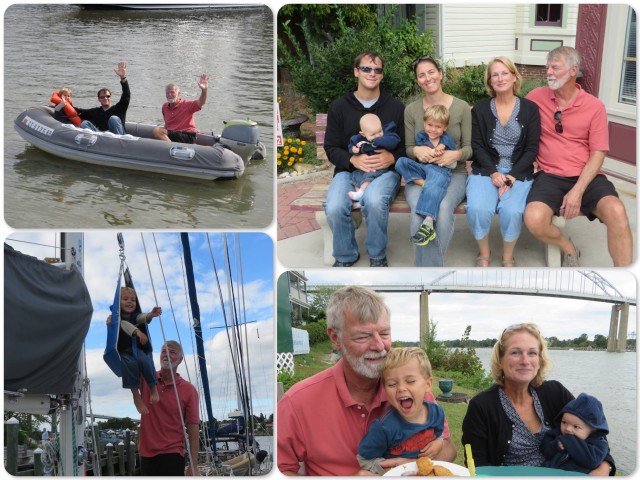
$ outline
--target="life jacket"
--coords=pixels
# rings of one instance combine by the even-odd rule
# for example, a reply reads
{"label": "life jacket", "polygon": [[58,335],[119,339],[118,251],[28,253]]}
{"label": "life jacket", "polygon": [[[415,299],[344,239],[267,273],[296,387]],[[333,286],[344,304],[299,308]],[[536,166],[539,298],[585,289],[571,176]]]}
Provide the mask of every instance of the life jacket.
{"label": "life jacket", "polygon": [[[80,127],[81,120],[77,112],[70,102],[66,102],[62,110],[67,117],[69,121],[73,123],[76,127]],[[53,92],[50,100],[54,105],[58,105],[62,102],[62,98],[60,96],[59,89]]]}

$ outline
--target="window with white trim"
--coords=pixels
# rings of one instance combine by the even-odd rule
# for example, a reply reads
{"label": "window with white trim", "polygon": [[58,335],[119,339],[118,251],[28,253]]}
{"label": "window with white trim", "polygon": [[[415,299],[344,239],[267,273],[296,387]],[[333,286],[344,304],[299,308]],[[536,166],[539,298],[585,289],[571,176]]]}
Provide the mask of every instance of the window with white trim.
{"label": "window with white trim", "polygon": [[562,25],[563,4],[537,4],[535,7],[535,26],[556,26],[561,27]]}
{"label": "window with white trim", "polygon": [[619,98],[619,102],[625,104],[636,105],[636,14],[634,9],[629,7],[630,14],[628,18],[626,31],[625,50],[622,65],[622,71]]}

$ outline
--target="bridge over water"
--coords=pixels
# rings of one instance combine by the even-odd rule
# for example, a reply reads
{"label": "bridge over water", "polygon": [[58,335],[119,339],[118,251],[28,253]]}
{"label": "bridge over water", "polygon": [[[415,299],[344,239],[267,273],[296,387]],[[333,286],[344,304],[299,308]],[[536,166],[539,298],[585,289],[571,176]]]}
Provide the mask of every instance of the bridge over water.
{"label": "bridge over water", "polygon": [[[578,270],[546,270],[507,269],[485,270],[458,270],[446,272],[430,282],[381,284],[365,285],[380,293],[415,292],[420,294],[420,338],[424,339],[429,329],[429,294],[437,292],[538,296],[584,300],[611,304],[611,311],[607,350],[611,352],[622,352],[626,350],[629,310],[629,306],[636,306],[636,299],[624,295],[602,275],[596,271]],[[345,286],[334,284],[310,284],[306,286],[309,293],[321,288]]]}

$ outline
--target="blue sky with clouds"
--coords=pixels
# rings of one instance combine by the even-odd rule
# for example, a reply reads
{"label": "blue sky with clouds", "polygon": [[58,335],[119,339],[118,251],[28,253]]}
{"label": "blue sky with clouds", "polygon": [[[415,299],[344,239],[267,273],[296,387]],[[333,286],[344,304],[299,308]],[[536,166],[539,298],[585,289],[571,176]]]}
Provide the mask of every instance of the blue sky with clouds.
{"label": "blue sky with clouds", "polygon": [[[273,257],[273,242],[269,236],[261,233],[215,233],[193,232],[189,234],[196,282],[214,416],[224,420],[228,412],[236,408],[235,382],[218,286],[222,292],[227,318],[231,322],[228,300],[232,289],[236,299],[236,311],[241,323],[246,322],[246,349],[249,353],[254,413],[268,415],[273,412],[273,347],[274,343],[273,312]],[[156,303],[163,308],[163,317],[153,319],[150,325],[155,365],[159,368],[159,351],[164,339],[177,339],[183,344],[186,360],[179,368],[179,373],[195,384],[198,376],[194,353],[196,349],[190,330],[190,310],[186,289],[179,233],[128,232],[124,231],[126,263],[130,269],[143,311],[151,310]],[[121,380],[110,371],[102,359],[106,338],[106,320],[114,295],[120,269],[119,249],[115,231],[85,233],[84,277],[92,299],[94,312],[85,344],[88,374],[91,382],[91,407],[95,414],[139,418],[132,401],[130,391],[121,388]],[[53,246],[61,244],[55,232],[31,233],[18,232],[8,236],[7,243],[17,250],[40,258],[61,256]],[[233,288],[228,283],[229,271],[233,280]],[[226,239],[228,255],[224,253]],[[24,240],[38,244],[18,242]],[[215,262],[217,278],[213,266]]]}

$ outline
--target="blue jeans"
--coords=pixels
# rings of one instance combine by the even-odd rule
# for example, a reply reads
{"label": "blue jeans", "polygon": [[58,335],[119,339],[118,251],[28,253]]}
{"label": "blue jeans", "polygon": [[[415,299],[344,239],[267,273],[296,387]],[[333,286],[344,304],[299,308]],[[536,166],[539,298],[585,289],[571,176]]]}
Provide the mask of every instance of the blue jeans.
{"label": "blue jeans", "polygon": [[140,387],[140,376],[142,375],[150,388],[157,384],[157,379],[155,367],[153,362],[152,353],[147,354],[143,351],[139,349],[137,352],[137,360],[131,352],[120,353],[122,372],[122,382],[123,388],[131,389]]}
{"label": "blue jeans", "polygon": [[[437,221],[435,227],[437,236],[433,241],[424,246],[418,246],[414,244],[414,265],[420,267],[424,266],[439,267],[444,266],[444,257],[453,233],[455,225],[454,209],[464,200],[466,192],[466,183],[467,175],[461,171],[452,174],[451,181],[446,194],[440,205]],[[410,236],[414,236],[424,218],[416,213],[417,203],[422,190],[420,186],[410,183],[405,186],[405,198],[412,211],[410,230]]]}
{"label": "blue jeans", "polygon": [[402,157],[397,160],[395,168],[402,176],[407,184],[419,179],[425,180],[425,182],[416,205],[415,212],[424,217],[431,216],[434,220],[437,218],[439,206],[444,198],[451,180],[451,173],[450,169],[430,164],[423,164],[406,157]]}
{"label": "blue jeans", "polygon": [[[365,244],[369,258],[375,260],[386,258],[387,233],[389,206],[395,198],[400,186],[400,176],[394,171],[387,171],[372,181],[365,191],[361,201],[367,229]],[[335,175],[330,185],[324,205],[328,223],[333,235],[333,256],[337,262],[352,262],[356,260],[358,255],[358,247],[355,238],[355,227],[351,216],[352,202],[348,196],[348,192],[352,190],[352,172],[341,172]]]}
{"label": "blue jeans", "polygon": [[371,172],[365,172],[361,170],[356,170],[352,172],[352,176],[351,180],[353,185],[357,190],[364,182],[371,182],[378,177],[388,170],[378,170]]}
{"label": "blue jeans", "polygon": [[[125,130],[121,119],[115,115],[108,118],[108,130],[114,134],[125,135]],[[80,128],[85,128],[89,129],[93,131],[99,131],[97,127],[91,122],[87,120],[81,122]]]}
{"label": "blue jeans", "polygon": [[500,228],[504,241],[511,242],[517,240],[521,232],[523,221],[523,213],[526,206],[526,199],[531,188],[533,180],[523,181],[516,180],[511,187],[502,196],[498,196],[498,188],[493,185],[491,176],[471,175],[467,181],[467,219],[470,230],[476,240],[480,240],[488,235],[494,215],[498,212]]}

